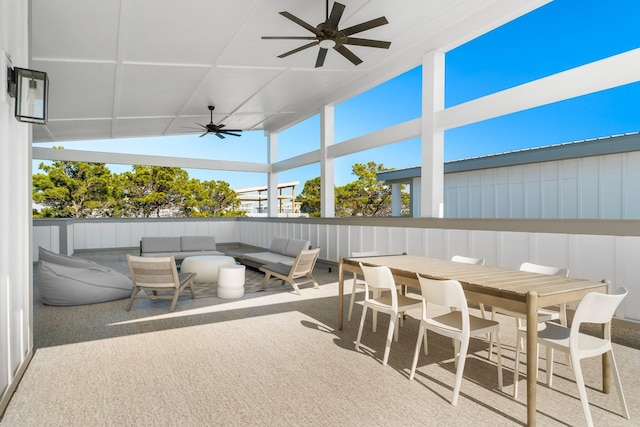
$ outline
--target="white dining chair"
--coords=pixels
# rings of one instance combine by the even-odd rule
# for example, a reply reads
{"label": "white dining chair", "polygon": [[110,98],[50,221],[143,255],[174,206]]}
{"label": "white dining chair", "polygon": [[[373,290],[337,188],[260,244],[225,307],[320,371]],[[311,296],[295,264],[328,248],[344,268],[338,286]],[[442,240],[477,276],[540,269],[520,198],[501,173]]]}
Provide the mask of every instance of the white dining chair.
{"label": "white dining chair", "polygon": [[[537,310],[539,326],[545,322],[555,320],[559,320],[562,326],[567,326],[566,305],[562,303],[557,310],[546,308],[541,308]],[[528,272],[549,275],[554,275],[568,277],[570,271],[566,268],[560,268],[524,262],[518,270]],[[495,307],[492,310],[492,319],[495,319],[495,314],[497,313],[513,317],[515,320],[516,331],[521,328],[526,329],[525,323],[526,319],[526,314]],[[519,372],[514,369],[514,383],[513,396],[515,400],[518,396],[518,382]],[[516,340],[516,346],[518,350],[524,349],[526,340],[520,336]],[[536,348],[536,361],[538,358],[538,348]]]}
{"label": "white dining chair", "polygon": [[[396,326],[396,322],[403,313],[408,310],[420,308],[423,300],[403,295],[398,291],[391,271],[388,267],[382,266],[372,267],[363,265],[361,262],[359,267],[363,270],[365,291],[363,307],[355,348],[359,351],[362,333],[366,317],[367,309],[371,309],[375,312],[385,313],[390,315],[390,319],[383,359],[383,366],[387,365],[392,338],[398,341],[398,329]],[[373,322],[373,332],[376,332],[377,321]],[[373,291],[371,297],[369,291]]]}
{"label": "white dining chair", "polygon": [[[354,303],[355,299],[355,295],[356,289],[364,289],[364,282],[358,280],[356,271],[353,274],[353,283],[350,302],[347,320],[349,321],[351,320]],[[377,256],[380,254],[376,251],[371,251],[367,252],[352,252],[350,256],[356,258],[365,257]]]}
{"label": "white dining chair", "polygon": [[[457,405],[470,338],[483,335],[495,333],[497,346],[498,382],[501,391],[503,387],[501,349],[499,327],[498,322],[469,314],[466,298],[460,282],[453,280],[433,280],[417,275],[422,293],[422,316],[409,380],[414,380],[421,344],[424,340],[424,354],[428,356],[427,331],[432,331],[455,340],[455,356],[456,376],[451,405]],[[430,304],[446,307],[453,307],[457,309],[443,315],[432,317],[428,317],[428,308]]]}
{"label": "white dining chair", "polygon": [[[552,388],[553,368],[553,351],[558,350],[567,354],[570,358],[576,381],[585,418],[588,426],[593,426],[586,390],[580,363],[580,359],[598,356],[607,353],[612,369],[613,378],[619,397],[623,416],[629,420],[630,416],[623,391],[619,373],[615,360],[611,340],[611,321],[616,309],[629,292],[623,287],[618,289],[612,294],[593,292],[586,295],[579,304],[572,321],[571,327],[562,326],[554,322],[546,322],[539,329],[537,339],[538,344],[546,347],[546,358],[547,386]],[[580,332],[580,326],[584,323],[604,325],[604,339]],[[520,348],[516,352],[515,367],[516,373],[519,369]],[[526,328],[518,328],[518,337],[526,337]]]}
{"label": "white dining chair", "polygon": [[[451,261],[461,263],[476,265],[485,266],[485,258],[477,258],[455,255],[451,259]],[[480,302],[479,306],[481,313],[482,317],[486,319],[486,314],[484,304]]]}

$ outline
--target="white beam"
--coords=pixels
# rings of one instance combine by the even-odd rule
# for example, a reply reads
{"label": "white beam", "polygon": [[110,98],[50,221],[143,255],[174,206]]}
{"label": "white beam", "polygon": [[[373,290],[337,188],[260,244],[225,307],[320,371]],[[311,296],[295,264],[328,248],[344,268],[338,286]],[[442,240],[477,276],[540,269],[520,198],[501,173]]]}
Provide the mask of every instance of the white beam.
{"label": "white beam", "polygon": [[387,145],[421,136],[421,119],[417,118],[396,125],[373,132],[327,147],[327,156],[330,158],[336,158]]}
{"label": "white beam", "polygon": [[438,130],[446,130],[532,108],[640,81],[640,47],[626,52],[562,72],[489,95],[436,112],[436,125]]}
{"label": "white beam", "polygon": [[314,164],[320,162],[320,150],[316,150],[311,152],[310,152],[284,160],[278,162],[271,165],[271,172],[281,172],[305,166],[310,164]]}
{"label": "white beam", "polygon": [[217,170],[265,173],[269,172],[269,164],[202,159],[158,156],[102,152],[51,148],[32,147],[32,155],[34,159],[67,161],[92,162],[110,164],[139,165],[157,166],[176,167],[194,169]]}

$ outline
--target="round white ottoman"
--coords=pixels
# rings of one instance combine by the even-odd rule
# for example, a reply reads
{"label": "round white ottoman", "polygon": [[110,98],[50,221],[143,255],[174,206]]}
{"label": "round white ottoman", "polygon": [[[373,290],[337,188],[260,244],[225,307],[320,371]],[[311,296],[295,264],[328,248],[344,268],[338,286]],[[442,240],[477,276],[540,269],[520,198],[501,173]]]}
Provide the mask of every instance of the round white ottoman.
{"label": "round white ottoman", "polygon": [[196,256],[186,257],[182,262],[180,270],[182,272],[191,272],[196,273],[194,280],[195,283],[218,283],[218,268],[222,265],[235,265],[235,261],[233,257],[223,256],[202,256]]}
{"label": "round white ottoman", "polygon": [[219,272],[217,296],[221,298],[239,298],[244,296],[245,270],[245,265],[223,265],[219,267]]}

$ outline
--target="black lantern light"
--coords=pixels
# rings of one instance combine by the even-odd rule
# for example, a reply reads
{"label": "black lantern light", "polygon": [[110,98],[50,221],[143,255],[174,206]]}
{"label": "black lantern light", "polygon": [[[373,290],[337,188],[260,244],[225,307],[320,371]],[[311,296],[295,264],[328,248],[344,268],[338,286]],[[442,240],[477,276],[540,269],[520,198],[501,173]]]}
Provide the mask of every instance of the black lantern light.
{"label": "black lantern light", "polygon": [[18,121],[39,124],[47,124],[47,116],[48,88],[49,84],[47,74],[44,72],[15,67],[7,69],[7,75],[8,85],[7,90],[10,96],[15,98],[15,116]]}

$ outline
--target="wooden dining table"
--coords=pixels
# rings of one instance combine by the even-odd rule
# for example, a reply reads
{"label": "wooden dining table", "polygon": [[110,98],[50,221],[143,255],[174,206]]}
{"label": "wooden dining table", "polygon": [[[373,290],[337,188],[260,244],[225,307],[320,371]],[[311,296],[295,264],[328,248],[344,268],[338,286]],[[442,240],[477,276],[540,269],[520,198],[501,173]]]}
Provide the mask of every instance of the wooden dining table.
{"label": "wooden dining table", "polygon": [[[609,293],[609,283],[605,281],[594,281],[570,277],[554,276],[503,268],[459,263],[440,259],[407,255],[392,255],[357,258],[341,258],[339,264],[339,301],[338,328],[343,330],[344,314],[344,281],[346,272],[362,273],[359,263],[370,266],[384,266],[389,267],[397,284],[420,290],[417,274],[432,279],[454,279],[462,284],[467,300],[526,314],[527,335],[526,342],[528,349],[536,348],[538,315],[537,309],[580,300],[589,292]],[[527,424],[533,427],[536,423],[536,395],[537,377],[536,351],[527,351]],[[603,356],[603,392],[608,393],[610,386],[610,366],[607,359]]]}

